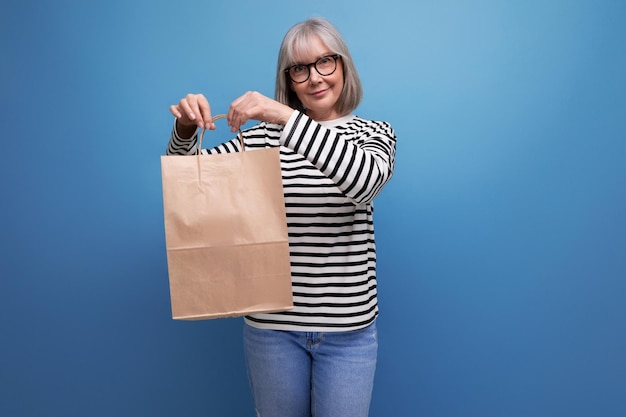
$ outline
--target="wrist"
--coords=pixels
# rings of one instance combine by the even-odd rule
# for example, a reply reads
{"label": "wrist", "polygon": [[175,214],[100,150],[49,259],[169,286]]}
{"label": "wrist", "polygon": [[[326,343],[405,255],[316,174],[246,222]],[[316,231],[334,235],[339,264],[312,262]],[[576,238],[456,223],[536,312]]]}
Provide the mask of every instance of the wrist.
{"label": "wrist", "polygon": [[175,134],[181,139],[190,139],[195,133],[197,129],[197,125],[185,125],[181,123],[176,118],[174,130],[175,128]]}
{"label": "wrist", "polygon": [[285,105],[283,105],[283,107],[279,113],[276,123],[285,126],[288,122],[290,118],[294,111],[292,108]]}

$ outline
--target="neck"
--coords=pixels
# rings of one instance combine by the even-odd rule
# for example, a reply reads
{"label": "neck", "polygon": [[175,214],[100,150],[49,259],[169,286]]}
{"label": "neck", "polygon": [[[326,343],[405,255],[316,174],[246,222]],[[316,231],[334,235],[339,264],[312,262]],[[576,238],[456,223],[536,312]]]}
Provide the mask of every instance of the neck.
{"label": "neck", "polygon": [[318,112],[313,111],[309,109],[307,109],[305,114],[313,120],[318,122],[323,121],[333,120],[342,117],[334,109],[330,109],[326,111]]}

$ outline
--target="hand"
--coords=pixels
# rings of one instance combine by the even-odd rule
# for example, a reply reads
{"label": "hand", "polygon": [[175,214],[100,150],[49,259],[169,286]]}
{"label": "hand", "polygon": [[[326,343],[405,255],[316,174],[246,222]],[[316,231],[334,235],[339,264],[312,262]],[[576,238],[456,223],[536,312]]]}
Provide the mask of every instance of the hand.
{"label": "hand", "polygon": [[232,132],[238,131],[242,125],[246,123],[249,119],[285,125],[294,110],[292,108],[267,97],[257,92],[248,92],[232,102],[227,117],[228,122]]}
{"label": "hand", "polygon": [[194,131],[196,127],[213,130],[215,129],[215,125],[212,121],[211,109],[207,99],[201,94],[187,94],[178,104],[170,106],[170,111],[174,116],[176,118],[179,125],[187,130],[193,127]]}

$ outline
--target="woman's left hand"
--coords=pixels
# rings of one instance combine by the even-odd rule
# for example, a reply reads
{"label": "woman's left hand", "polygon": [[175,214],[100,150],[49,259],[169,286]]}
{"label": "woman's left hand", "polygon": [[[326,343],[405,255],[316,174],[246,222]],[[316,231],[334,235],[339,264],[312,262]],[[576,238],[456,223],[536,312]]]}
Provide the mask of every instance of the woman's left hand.
{"label": "woman's left hand", "polygon": [[229,109],[227,116],[228,123],[232,132],[238,131],[243,124],[250,120],[255,120],[284,125],[286,124],[294,110],[292,108],[267,97],[258,92],[250,91],[233,101]]}

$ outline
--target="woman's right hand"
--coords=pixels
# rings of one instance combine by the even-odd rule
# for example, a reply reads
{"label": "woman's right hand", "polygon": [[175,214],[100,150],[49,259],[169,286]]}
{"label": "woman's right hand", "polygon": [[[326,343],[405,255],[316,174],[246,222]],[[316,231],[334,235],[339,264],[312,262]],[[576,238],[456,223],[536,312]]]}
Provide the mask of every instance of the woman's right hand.
{"label": "woman's right hand", "polygon": [[209,102],[202,94],[187,94],[184,98],[180,100],[178,104],[170,105],[170,111],[176,119],[178,125],[179,131],[191,132],[190,137],[195,132],[196,128],[205,128],[211,130],[215,130],[215,125],[212,121],[212,117]]}

